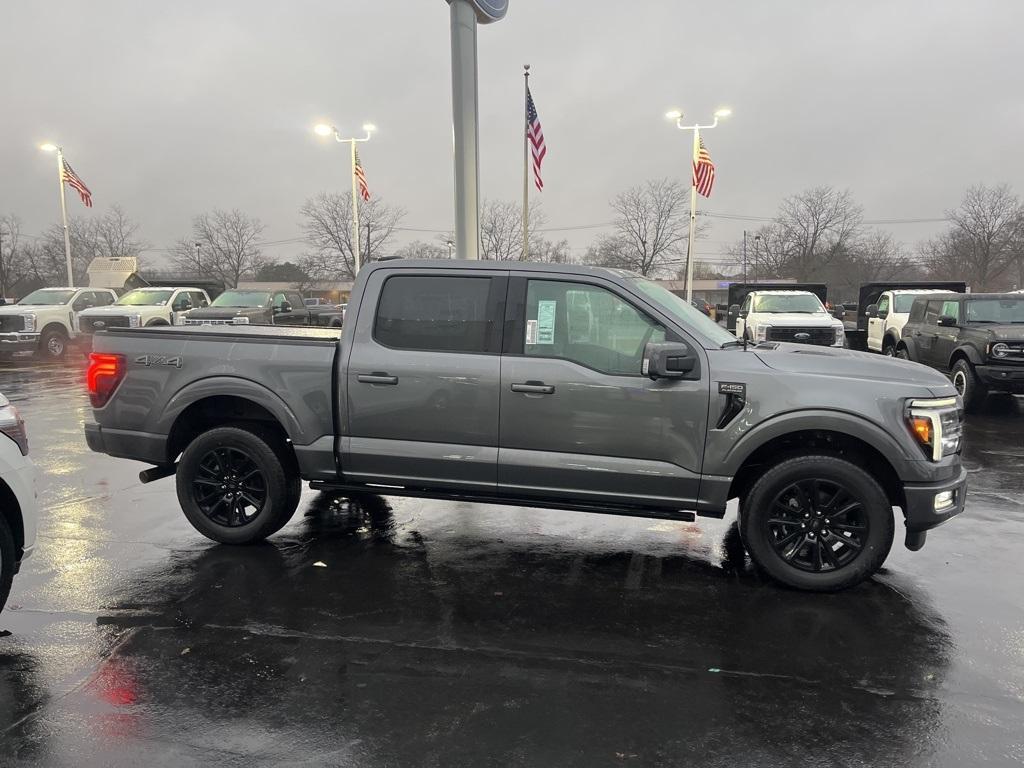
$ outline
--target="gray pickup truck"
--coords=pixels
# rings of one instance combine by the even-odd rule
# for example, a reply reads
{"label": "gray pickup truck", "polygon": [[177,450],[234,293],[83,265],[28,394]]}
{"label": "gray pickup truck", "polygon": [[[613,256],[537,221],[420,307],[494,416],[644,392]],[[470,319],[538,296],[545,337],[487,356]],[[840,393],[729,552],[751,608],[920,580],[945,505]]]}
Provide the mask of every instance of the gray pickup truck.
{"label": "gray pickup truck", "polygon": [[344,331],[323,328],[231,327],[113,329],[96,335],[87,377],[95,421],[84,426],[92,450],[154,464],[140,475],[145,482],[174,474],[181,506],[196,530],[219,542],[239,544],[265,539],[284,526],[296,510],[303,479],[319,489],[490,502],[681,520],[724,516],[728,500],[737,498],[740,535],[754,562],[770,576],[792,587],[822,591],[844,589],[873,574],[886,559],[894,537],[894,507],[901,509],[910,550],[922,547],[927,531],[963,511],[967,473],[961,465],[961,402],[947,378],[921,365],[840,349],[771,342],[749,347],[654,281],[613,269],[523,263],[395,261],[367,265],[356,280]]}

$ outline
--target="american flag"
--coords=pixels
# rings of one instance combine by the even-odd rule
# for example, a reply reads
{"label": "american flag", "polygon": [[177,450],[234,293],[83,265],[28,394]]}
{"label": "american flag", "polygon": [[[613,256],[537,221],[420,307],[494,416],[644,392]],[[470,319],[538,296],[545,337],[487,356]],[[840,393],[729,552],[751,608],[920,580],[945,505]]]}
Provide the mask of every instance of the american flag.
{"label": "american flag", "polygon": [[698,193],[705,197],[710,197],[715,177],[715,167],[705,146],[702,137],[699,141],[698,159],[693,163],[693,184],[696,188]]}
{"label": "american flag", "polygon": [[528,126],[527,135],[531,145],[534,176],[537,189],[542,192],[544,187],[541,171],[542,164],[547,152],[546,145],[541,124],[532,96],[527,85],[527,94],[526,113]]}
{"label": "american flag", "polygon": [[359,157],[358,150],[355,151],[355,176],[359,186],[359,194],[364,201],[369,201],[371,196],[367,183],[365,173]]}
{"label": "american flag", "polygon": [[79,193],[82,203],[88,208],[92,208],[91,191],[74,171],[65,159],[63,162],[63,170],[62,175],[63,181],[73,188]]}

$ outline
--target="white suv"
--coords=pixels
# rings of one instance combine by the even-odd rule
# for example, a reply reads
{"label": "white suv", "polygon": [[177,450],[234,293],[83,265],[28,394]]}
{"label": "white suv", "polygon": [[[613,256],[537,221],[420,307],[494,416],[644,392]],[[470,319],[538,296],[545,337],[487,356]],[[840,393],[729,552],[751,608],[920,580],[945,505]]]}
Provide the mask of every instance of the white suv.
{"label": "white suv", "polygon": [[34,291],[20,300],[17,304],[0,306],[0,355],[20,351],[35,351],[44,358],[55,359],[62,358],[67,350],[69,341],[77,335],[77,313],[90,308],[112,304],[118,299],[113,290],[106,288],[46,288]]}
{"label": "white suv", "polygon": [[877,303],[866,308],[865,313],[868,319],[867,346],[870,351],[879,352],[889,356],[894,356],[898,344],[901,338],[902,330],[909,318],[910,310],[917,296],[932,294],[948,294],[950,290],[932,289],[885,290],[879,297]]}
{"label": "white suv", "polygon": [[808,291],[784,290],[751,291],[746,297],[740,308],[736,324],[736,336],[752,342],[777,341],[841,347],[845,345],[845,332],[843,323],[829,314],[817,295]]}
{"label": "white suv", "polygon": [[35,468],[28,456],[28,443],[24,423],[18,412],[1,393],[0,395],[0,611],[5,605],[14,576],[18,571],[23,560],[29,556],[35,543],[38,513],[35,491]]}
{"label": "white suv", "polygon": [[87,351],[91,349],[91,339],[94,332],[113,327],[128,327],[132,328],[184,324],[183,316],[188,310],[209,306],[209,297],[204,290],[192,287],[145,287],[133,290],[123,295],[112,305],[85,310],[79,314],[78,321],[80,335],[79,342]]}

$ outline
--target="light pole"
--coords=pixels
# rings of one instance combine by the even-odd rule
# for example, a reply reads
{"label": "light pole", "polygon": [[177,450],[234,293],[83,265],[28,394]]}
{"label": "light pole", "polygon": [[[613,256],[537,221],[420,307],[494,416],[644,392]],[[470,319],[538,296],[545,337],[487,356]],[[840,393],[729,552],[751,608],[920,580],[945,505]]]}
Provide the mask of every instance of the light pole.
{"label": "light pole", "polygon": [[752,282],[757,283],[757,265],[758,249],[760,242],[761,244],[762,236],[758,233],[754,238],[754,249],[753,272],[753,278]]}
{"label": "light pole", "polygon": [[202,275],[201,262],[201,242],[195,242],[194,245],[196,252],[197,268],[197,272],[200,277]]}
{"label": "light pole", "polygon": [[717,127],[720,118],[728,117],[732,111],[728,109],[719,109],[714,114],[714,119],[711,125],[702,125],[696,124],[688,126],[682,125],[683,113],[677,109],[666,113],[666,117],[675,121],[677,126],[680,130],[693,131],[690,206],[690,215],[687,252],[686,285],[686,299],[689,303],[692,299],[692,279],[695,250],[694,246],[697,193],[695,171],[699,156],[700,142],[700,130]]}
{"label": "light pole", "polygon": [[358,187],[356,173],[356,144],[369,141],[376,128],[373,124],[364,124],[362,128],[365,133],[363,138],[352,137],[348,138],[343,138],[336,127],[322,122],[314,127],[314,131],[319,135],[324,137],[333,135],[337,143],[350,143],[352,214],[352,233],[354,266],[353,270],[354,276],[358,274],[360,267],[360,242],[358,200]]}
{"label": "light pole", "polygon": [[60,195],[60,202],[65,249],[66,265],[68,281],[68,287],[74,287],[74,280],[69,231],[67,219],[64,177],[64,160],[62,147],[48,142],[39,146],[41,150],[47,152],[55,152],[57,157],[58,179]]}
{"label": "light pole", "polygon": [[446,245],[448,249],[448,258],[451,259],[453,255],[453,251],[455,243],[450,239],[446,241]]}

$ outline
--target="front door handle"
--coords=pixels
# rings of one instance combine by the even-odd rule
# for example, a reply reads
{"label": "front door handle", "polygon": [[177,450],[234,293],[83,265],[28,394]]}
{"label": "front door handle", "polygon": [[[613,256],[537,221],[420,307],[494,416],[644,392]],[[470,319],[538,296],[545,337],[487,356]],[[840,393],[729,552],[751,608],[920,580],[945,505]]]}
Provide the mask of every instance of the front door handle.
{"label": "front door handle", "polygon": [[357,381],[361,383],[388,385],[398,385],[398,377],[389,375],[385,373],[376,372],[372,374],[361,374],[357,375]]}
{"label": "front door handle", "polygon": [[515,392],[534,394],[553,394],[555,391],[555,386],[551,385],[546,385],[542,382],[531,381],[523,383],[512,383],[511,390]]}

